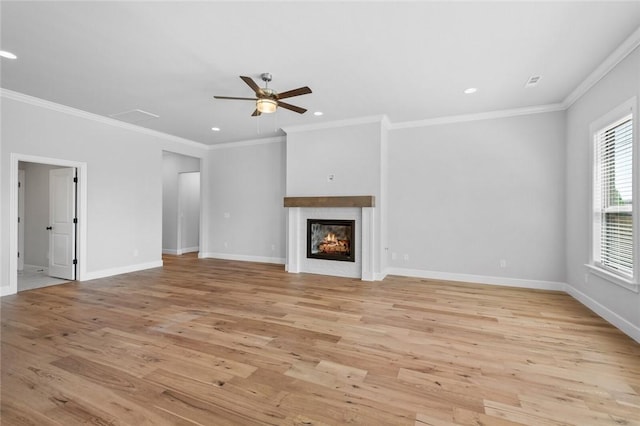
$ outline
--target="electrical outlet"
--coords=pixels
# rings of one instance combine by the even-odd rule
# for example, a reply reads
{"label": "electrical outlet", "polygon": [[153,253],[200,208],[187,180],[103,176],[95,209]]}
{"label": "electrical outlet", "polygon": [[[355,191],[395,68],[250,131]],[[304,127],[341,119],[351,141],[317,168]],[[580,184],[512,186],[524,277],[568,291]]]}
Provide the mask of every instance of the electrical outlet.
{"label": "electrical outlet", "polygon": [[274,251],[275,251],[276,247],[275,244],[272,244],[271,246],[271,250]]}
{"label": "electrical outlet", "polygon": [[136,257],[139,255],[139,251],[138,249],[134,249],[133,252],[133,256]]}
{"label": "electrical outlet", "polygon": [[404,254],[403,257],[404,261],[407,262],[409,261],[409,256],[408,254]]}
{"label": "electrical outlet", "polygon": [[507,267],[507,263],[506,259],[500,259],[499,266],[500,264],[500,268],[504,268],[503,269]]}
{"label": "electrical outlet", "polygon": [[228,219],[229,217],[230,219],[230,214],[229,212],[225,212],[224,214],[224,218]]}
{"label": "electrical outlet", "polygon": [[328,174],[327,179],[328,182],[331,182],[335,180],[335,174]]}
{"label": "electrical outlet", "polygon": [[391,257],[392,260],[397,260],[397,254],[396,252],[392,252]]}
{"label": "electrical outlet", "polygon": [[228,244],[225,240],[224,245],[225,250],[228,246]]}

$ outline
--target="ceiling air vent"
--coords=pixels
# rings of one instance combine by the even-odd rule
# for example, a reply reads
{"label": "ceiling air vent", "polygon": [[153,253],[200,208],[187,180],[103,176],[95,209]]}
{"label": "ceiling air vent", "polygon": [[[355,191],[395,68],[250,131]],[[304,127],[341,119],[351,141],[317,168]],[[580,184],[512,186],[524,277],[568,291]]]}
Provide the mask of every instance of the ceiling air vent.
{"label": "ceiling air vent", "polygon": [[528,80],[525,85],[525,88],[535,87],[538,83],[541,78],[541,76],[531,76]]}
{"label": "ceiling air vent", "polygon": [[154,114],[138,109],[137,109],[127,111],[110,115],[110,117],[116,119],[130,123],[136,123],[147,120],[151,119],[155,119],[159,118],[159,115]]}

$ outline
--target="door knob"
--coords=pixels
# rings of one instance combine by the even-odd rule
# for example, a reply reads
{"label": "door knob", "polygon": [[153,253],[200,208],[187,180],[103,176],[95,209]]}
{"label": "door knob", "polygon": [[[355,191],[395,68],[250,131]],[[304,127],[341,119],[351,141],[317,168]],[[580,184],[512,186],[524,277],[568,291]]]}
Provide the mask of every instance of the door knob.
{"label": "door knob", "polygon": [[48,230],[52,230],[52,226],[47,226],[46,229]]}

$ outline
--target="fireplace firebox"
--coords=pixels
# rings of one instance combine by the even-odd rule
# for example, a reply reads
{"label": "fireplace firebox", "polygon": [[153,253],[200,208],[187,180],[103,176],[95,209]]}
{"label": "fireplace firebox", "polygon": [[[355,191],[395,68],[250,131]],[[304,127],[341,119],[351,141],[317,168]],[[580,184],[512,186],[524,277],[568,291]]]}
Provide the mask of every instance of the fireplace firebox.
{"label": "fireplace firebox", "polygon": [[307,258],[312,258],[341,261],[355,262],[355,220],[337,220],[315,219],[307,219]]}

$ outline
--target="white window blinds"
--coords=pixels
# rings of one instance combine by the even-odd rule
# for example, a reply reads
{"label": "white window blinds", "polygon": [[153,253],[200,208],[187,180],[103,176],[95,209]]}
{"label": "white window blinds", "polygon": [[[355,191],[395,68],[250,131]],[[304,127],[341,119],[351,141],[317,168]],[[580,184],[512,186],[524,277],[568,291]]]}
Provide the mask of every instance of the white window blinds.
{"label": "white window blinds", "polygon": [[633,137],[632,118],[630,114],[596,133],[595,138],[594,203],[595,214],[594,221],[594,262],[599,266],[612,272],[629,278],[633,277],[634,259],[632,198],[633,192]]}

